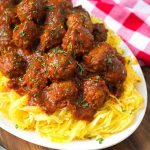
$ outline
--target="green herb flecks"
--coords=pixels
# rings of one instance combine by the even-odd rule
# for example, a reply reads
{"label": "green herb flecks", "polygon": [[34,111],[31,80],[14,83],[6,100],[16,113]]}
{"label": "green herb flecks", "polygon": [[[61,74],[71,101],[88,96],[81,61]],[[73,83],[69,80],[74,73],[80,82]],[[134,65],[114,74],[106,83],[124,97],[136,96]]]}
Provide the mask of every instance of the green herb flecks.
{"label": "green herb flecks", "polygon": [[110,57],[108,57],[107,62],[110,64],[112,64],[112,58]]}
{"label": "green herb flecks", "polygon": [[19,128],[17,124],[16,123],[15,127],[17,130]]}
{"label": "green herb flecks", "polygon": [[86,102],[84,101],[83,101],[81,105],[86,108],[90,105]]}
{"label": "green herb flecks", "polygon": [[84,101],[83,100],[83,95],[84,94],[80,93],[80,97],[78,101],[78,105],[83,106],[85,108],[87,108],[89,106],[88,102]]}
{"label": "green herb flecks", "polygon": [[126,112],[126,110],[123,106],[122,108],[121,106],[122,112]]}
{"label": "green herb flecks", "polygon": [[78,105],[83,106],[85,108],[89,107],[89,106],[88,102],[80,100],[78,101]]}
{"label": "green herb flecks", "polygon": [[95,140],[99,142],[99,144],[102,144],[104,140],[103,138],[99,138]]}
{"label": "green herb flecks", "polygon": [[57,7],[54,5],[48,5],[50,6],[46,6],[45,9],[50,11],[51,10],[52,10]]}
{"label": "green herb flecks", "polygon": [[35,78],[31,78],[31,81],[36,84],[38,83],[38,79]]}
{"label": "green herb flecks", "polygon": [[36,93],[32,96],[37,97],[39,96],[39,93]]}
{"label": "green herb flecks", "polygon": [[20,37],[25,37],[26,35],[27,34],[23,31],[21,32],[20,33]]}
{"label": "green herb flecks", "polygon": [[19,28],[17,24],[16,26],[15,24],[14,31],[18,29]]}
{"label": "green herb flecks", "polygon": [[50,20],[49,25],[53,25],[54,23],[55,22],[51,21]]}
{"label": "green herb flecks", "polygon": [[23,81],[23,77],[19,77],[19,81],[22,82]]}
{"label": "green herb flecks", "polygon": [[78,63],[77,66],[78,66],[80,75],[83,75],[85,69],[84,68],[81,64]]}
{"label": "green herb flecks", "polygon": [[129,59],[127,63],[130,64],[131,63],[131,59],[130,61]]}
{"label": "green herb flecks", "polygon": [[59,48],[53,48],[52,51],[53,52],[49,54],[50,57],[54,56],[54,55],[59,53],[60,54],[68,55],[66,54],[68,53],[64,51]]}

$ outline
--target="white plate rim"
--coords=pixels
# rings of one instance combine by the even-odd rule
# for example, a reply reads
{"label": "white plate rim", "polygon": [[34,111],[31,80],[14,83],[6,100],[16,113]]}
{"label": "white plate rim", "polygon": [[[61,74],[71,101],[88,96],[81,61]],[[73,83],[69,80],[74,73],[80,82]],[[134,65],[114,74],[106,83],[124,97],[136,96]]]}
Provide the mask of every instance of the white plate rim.
{"label": "white plate rim", "polygon": [[[91,140],[77,141],[69,143],[62,144],[50,142],[47,138],[42,137],[38,134],[35,132],[29,131],[25,131],[18,129],[16,129],[14,124],[9,120],[5,119],[3,115],[1,113],[0,116],[0,127],[10,133],[24,140],[32,143],[35,144],[49,148],[61,149],[68,150],[74,150],[78,149],[81,150],[102,149],[107,148],[117,144],[129,137],[139,126],[142,121],[146,110],[147,104],[147,89],[146,84],[143,73],[139,64],[133,66],[134,70],[139,74],[142,79],[142,81],[143,82],[139,83],[138,88],[141,94],[143,95],[144,99],[144,108],[138,111],[135,122],[126,129],[123,131],[113,135],[110,137],[105,139],[103,143],[101,144],[100,144],[95,140]],[[123,41],[121,41],[120,46],[125,49],[125,55],[129,55],[134,58],[135,58],[133,54],[127,46]]]}

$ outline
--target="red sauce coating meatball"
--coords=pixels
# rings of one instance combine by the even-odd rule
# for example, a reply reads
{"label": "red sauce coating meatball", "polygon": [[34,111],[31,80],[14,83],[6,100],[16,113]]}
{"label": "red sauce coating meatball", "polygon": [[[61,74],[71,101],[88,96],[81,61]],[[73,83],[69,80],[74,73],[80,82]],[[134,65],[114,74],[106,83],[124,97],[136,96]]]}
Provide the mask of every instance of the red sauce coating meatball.
{"label": "red sauce coating meatball", "polygon": [[6,52],[4,55],[0,56],[0,69],[4,74],[5,75],[11,78],[16,77],[18,77],[24,74],[26,69],[27,64],[25,60],[22,58],[24,57],[22,57],[15,52],[11,51],[10,52]]}
{"label": "red sauce coating meatball", "polygon": [[79,100],[74,101],[70,101],[70,103],[69,107],[74,115],[77,119],[88,120],[92,120],[95,113],[98,109],[99,108],[103,105],[109,93],[109,91],[104,81],[100,79],[100,76],[94,76],[83,80],[82,85],[82,89],[83,95],[81,92]]}
{"label": "red sauce coating meatball", "polygon": [[[57,109],[62,108],[67,106],[68,101],[72,100],[77,98],[78,92],[77,86],[76,85],[74,81],[67,80],[69,81],[64,81],[56,83],[55,82],[50,85],[50,86],[45,88],[40,94],[41,95],[33,95],[32,99],[31,97],[30,105],[35,105],[39,104],[42,108],[45,111],[50,114],[51,114],[57,110]],[[40,101],[40,103],[38,102]],[[39,99],[40,97],[40,100]]]}
{"label": "red sauce coating meatball", "polygon": [[95,76],[94,76],[84,80],[83,83],[83,100],[87,102],[88,102],[89,105],[95,109],[96,109],[101,106],[102,106],[107,97],[109,92],[104,80],[103,81],[99,75]]}
{"label": "red sauce coating meatball", "polygon": [[90,17],[88,12],[85,10],[80,6],[76,7],[75,7],[70,15],[68,15],[67,20],[68,18],[67,23],[68,28],[75,28],[79,26],[82,26],[86,28],[91,32],[93,31],[93,25]]}
{"label": "red sauce coating meatball", "polygon": [[62,48],[56,47],[58,48],[55,48],[51,50],[50,51],[46,56],[46,58],[47,70],[49,74],[51,80],[65,80],[70,78],[74,75],[77,63],[76,62],[72,57],[71,55],[70,55],[66,52],[61,49]]}
{"label": "red sauce coating meatball", "polygon": [[37,33],[37,27],[35,23],[31,21],[26,21],[17,26],[16,27],[13,31],[13,41],[17,47],[19,47],[25,49],[30,47],[30,45],[31,47],[36,37]]}
{"label": "red sauce coating meatball", "polygon": [[26,74],[24,76],[24,81],[23,86],[27,86],[28,90],[30,90],[30,93],[34,93],[38,92],[38,91],[43,89],[46,85],[48,79],[45,65],[46,65],[44,60],[43,56],[42,56],[38,54],[35,54],[31,55],[28,65],[26,72]]}
{"label": "red sauce coating meatball", "polygon": [[104,24],[103,23],[99,24],[101,23],[98,23],[94,24],[93,30],[94,40],[97,45],[98,43],[106,41],[107,37],[107,31],[109,30],[106,29]]}
{"label": "red sauce coating meatball", "polygon": [[17,7],[17,14],[21,22],[23,22],[27,20],[34,20],[38,22],[41,20],[45,12],[44,9],[44,0],[22,0],[22,1]]}
{"label": "red sauce coating meatball", "polygon": [[99,46],[90,51],[88,55],[84,56],[84,60],[83,64],[84,64],[86,68],[89,72],[98,73],[102,75],[106,82],[109,87],[110,91],[117,96],[119,96],[121,92],[123,84],[124,80],[125,81],[127,74],[126,69],[124,65],[125,61],[123,57],[113,48],[108,44],[106,43],[101,43]]}
{"label": "red sauce coating meatball", "polygon": [[66,30],[64,26],[64,18],[61,13],[61,10],[59,9],[54,8],[54,9],[47,14],[46,22],[45,23],[45,27],[43,33],[40,38],[41,51],[45,51],[45,49],[51,48],[57,45],[61,44],[63,38],[66,32]]}
{"label": "red sauce coating meatball", "polygon": [[105,74],[105,77],[104,78],[110,90],[115,96],[119,96],[121,93],[122,87],[127,75],[127,73],[126,69],[124,65],[117,57],[110,56],[108,56],[112,58],[108,58],[112,60],[111,61],[107,66],[107,70]]}
{"label": "red sauce coating meatball", "polygon": [[71,11],[73,7],[73,5],[71,1],[72,0],[48,0],[47,4],[46,5],[47,9],[50,10],[54,8],[58,8],[61,9],[62,13],[65,15],[69,14]]}
{"label": "red sauce coating meatball", "polygon": [[109,44],[105,43],[101,43],[101,44],[90,51],[89,54],[88,54],[83,57],[84,61],[83,62],[87,70],[91,72],[96,73],[94,72],[98,73],[102,72],[106,70],[107,60],[109,63],[109,54],[113,55],[113,54],[115,55],[117,53],[115,49],[110,46]]}
{"label": "red sauce coating meatball", "polygon": [[89,52],[89,50],[93,48],[94,38],[92,34],[85,28],[81,26],[79,27],[78,27],[74,29],[72,28],[68,29],[67,34],[66,32],[64,39],[63,37],[63,41],[62,46],[64,50],[70,53],[74,56],[83,55]]}

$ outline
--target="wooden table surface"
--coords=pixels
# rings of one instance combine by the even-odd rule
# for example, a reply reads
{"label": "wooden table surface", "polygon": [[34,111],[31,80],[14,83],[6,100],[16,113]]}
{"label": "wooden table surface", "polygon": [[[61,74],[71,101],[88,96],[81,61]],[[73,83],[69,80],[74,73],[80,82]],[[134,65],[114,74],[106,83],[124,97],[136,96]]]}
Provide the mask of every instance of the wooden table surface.
{"label": "wooden table surface", "polygon": [[[148,105],[147,109],[146,114],[140,126],[129,138],[113,147],[106,149],[109,150],[150,150],[150,67],[143,67],[142,69],[145,76],[146,81],[148,90]],[[7,149],[8,150],[48,150],[48,148],[46,148],[39,146],[35,145],[20,139],[1,129],[0,130],[0,145]]]}

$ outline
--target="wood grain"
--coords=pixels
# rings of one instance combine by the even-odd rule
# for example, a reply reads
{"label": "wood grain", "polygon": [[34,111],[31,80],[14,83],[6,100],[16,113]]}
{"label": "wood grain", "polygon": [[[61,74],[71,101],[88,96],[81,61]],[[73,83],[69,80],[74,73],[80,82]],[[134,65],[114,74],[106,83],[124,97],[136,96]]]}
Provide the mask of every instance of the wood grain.
{"label": "wood grain", "polygon": [[[142,69],[146,80],[148,91],[148,105],[147,109],[146,114],[140,126],[129,138],[117,145],[107,149],[108,150],[150,150],[150,112],[150,67],[143,67]],[[49,149],[39,146],[35,145],[20,139],[1,129],[0,130],[0,145],[4,147],[8,150],[47,150]]]}

